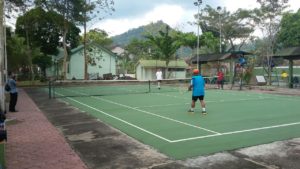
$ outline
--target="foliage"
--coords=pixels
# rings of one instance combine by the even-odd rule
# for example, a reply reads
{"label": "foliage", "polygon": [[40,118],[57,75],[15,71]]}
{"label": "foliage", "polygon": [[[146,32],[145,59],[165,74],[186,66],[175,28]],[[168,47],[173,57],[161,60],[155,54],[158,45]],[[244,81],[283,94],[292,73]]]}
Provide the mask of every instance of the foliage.
{"label": "foliage", "polygon": [[135,63],[130,59],[130,54],[127,52],[125,52],[123,56],[121,58],[120,63],[121,71],[124,75],[128,73],[134,73],[134,67]]}
{"label": "foliage", "polygon": [[[60,38],[62,37],[61,24],[63,21],[63,17],[55,12],[53,11],[44,11],[41,7],[37,7],[32,9],[24,14],[23,16],[18,17],[16,24],[16,34],[25,38],[28,45],[30,52],[26,55],[32,55],[28,59],[32,59],[33,62],[41,68],[43,75],[45,75],[46,67],[52,66],[49,62],[49,58],[47,55],[56,55],[58,52],[57,48],[60,46]],[[74,24],[70,23],[70,31],[68,31],[66,38],[67,43],[72,47],[77,46],[79,41],[79,33],[80,31]],[[50,61],[51,62],[51,57]]]}
{"label": "foliage", "polygon": [[5,15],[7,18],[11,18],[13,16],[9,15],[13,12],[18,12],[19,8],[24,6],[25,5],[27,1],[31,1],[29,0],[4,0],[5,2]]}
{"label": "foliage", "polygon": [[[102,46],[106,46],[106,47],[112,44],[112,39],[108,37],[108,34],[103,30],[97,28],[92,30],[91,30],[86,34],[87,38],[87,43],[94,43],[98,44]],[[81,40],[83,41],[83,36]]]}
{"label": "foliage", "polygon": [[282,47],[287,47],[300,46],[300,10],[299,10],[295,13],[285,13],[280,23],[280,29],[278,33],[278,35],[277,44],[281,44]]}
{"label": "foliage", "polygon": [[25,65],[28,65],[27,52],[27,48],[25,44],[25,38],[16,36],[12,36],[11,38],[7,39],[7,56],[8,70],[11,71],[16,71],[21,67]]}
{"label": "foliage", "polygon": [[[170,36],[170,27],[168,26],[166,26],[165,31],[159,31],[159,36],[148,35],[144,36],[149,40],[149,42],[156,46],[158,50],[162,53],[162,58],[161,59],[166,61],[167,68],[170,61],[170,60],[174,59],[174,55],[176,52],[178,48],[179,50],[180,44],[177,36]],[[168,74],[166,70],[166,75]]]}
{"label": "foliage", "polygon": [[178,40],[179,38],[180,43],[182,46],[186,46],[189,47],[193,49],[197,47],[197,37],[193,32],[183,33],[179,31],[177,33]]}
{"label": "foliage", "polygon": [[[257,26],[259,26],[262,32],[266,42],[264,46],[265,46],[263,55],[267,59],[265,59],[267,63],[270,63],[272,59],[272,56],[276,48],[277,35],[279,31],[280,27],[280,23],[281,17],[283,13],[287,6],[288,0],[257,0],[261,8],[257,8],[253,10],[253,16],[252,14],[253,19]],[[271,79],[272,69],[270,64],[268,64],[268,70],[267,68],[269,86],[270,84],[271,86]]]}
{"label": "foliage", "polygon": [[180,47],[180,43],[178,41],[178,37],[174,37],[169,35],[170,31],[170,27],[168,26],[166,26],[165,31],[159,31],[159,36],[146,35],[145,37],[149,40],[149,42],[156,46],[159,51],[163,54],[163,58],[161,59],[165,60],[167,65],[172,58],[173,54],[175,54],[176,50]]}
{"label": "foliage", "polygon": [[[203,33],[207,32],[211,32],[214,36],[219,38],[221,35],[222,45],[225,45],[230,44],[230,46],[229,50],[235,50],[235,47],[234,42],[237,40],[242,40],[242,42],[246,41],[250,36],[250,35],[254,30],[254,25],[250,24],[251,18],[250,11],[239,9],[235,12],[231,14],[231,13],[224,8],[220,13],[215,9],[208,5],[207,5],[198,16],[196,15],[195,17],[200,20],[199,21],[200,26]],[[243,45],[243,43],[240,44]],[[221,33],[220,31],[221,28]],[[224,51],[224,46],[223,49]]]}
{"label": "foliage", "polygon": [[51,66],[52,64],[51,56],[50,58],[49,56],[40,54],[41,55],[36,55],[33,59],[33,63],[39,66],[41,69],[43,77],[46,77],[46,68]]}
{"label": "foliage", "polygon": [[167,24],[161,21],[157,21],[159,22],[149,24],[144,26],[141,26],[135,29],[132,29],[120,35],[112,36],[113,44],[116,45],[123,47],[127,45],[131,42],[132,39],[142,40],[146,40],[145,35],[149,34],[154,36],[159,34],[158,32],[164,29],[167,25]]}
{"label": "foliage", "polygon": [[99,62],[103,57],[103,52],[101,48],[97,47],[97,44],[93,43],[92,43],[87,46],[87,63],[92,66],[98,66],[98,68],[103,68],[99,65],[97,65],[97,61]]}
{"label": "foliage", "polygon": [[16,34],[20,36],[25,38],[27,37],[26,32],[28,35],[28,40],[30,43],[29,45],[32,47],[40,47],[42,52],[45,54],[56,54],[57,52],[57,48],[60,36],[60,32],[58,27],[54,21],[59,20],[59,16],[58,16],[53,13],[49,13],[45,12],[42,8],[36,8],[29,11],[22,16],[21,16],[17,19],[16,26],[16,31],[15,29]]}
{"label": "foliage", "polygon": [[77,16],[78,16],[81,11],[77,9],[81,8],[77,5],[80,5],[81,0],[71,0],[73,1],[67,0],[54,0],[56,1],[50,0],[35,0],[35,3],[37,7],[41,7],[46,10],[49,11],[54,11],[56,12],[63,17],[62,23],[61,21],[60,24],[60,29],[62,33],[63,46],[64,50],[63,69],[63,77],[66,78],[67,69],[68,49],[68,44],[67,40],[69,31],[72,35],[71,29],[73,24],[79,21]]}
{"label": "foliage", "polygon": [[[99,13],[104,9],[104,13],[109,12],[109,10],[115,11],[114,10],[113,6],[114,2],[113,0],[92,0],[94,1],[88,0],[80,0],[78,1],[74,1],[74,10],[75,10],[74,14],[75,19],[79,24],[83,26],[84,33],[83,37],[84,53],[83,51],[84,61],[84,79],[88,79],[88,72],[87,72],[89,59],[87,55],[87,40],[88,42],[87,35],[87,23],[97,17],[101,17],[99,19],[103,16]],[[97,10],[97,15],[92,12],[96,10]]]}
{"label": "foliage", "polygon": [[74,17],[77,22],[81,25],[83,25],[92,20],[96,19],[100,20],[104,18],[104,15],[108,14],[110,15],[116,10],[112,7],[114,6],[114,1],[112,0],[75,0],[74,3]]}
{"label": "foliage", "polygon": [[125,47],[125,49],[129,55],[130,54],[133,57],[129,57],[132,59],[133,63],[137,63],[140,59],[158,59],[162,57],[162,55],[159,49],[153,44],[148,41],[135,39],[131,39],[133,40]]}
{"label": "foliage", "polygon": [[200,44],[203,44],[201,45],[200,45],[200,49],[202,52],[200,53],[206,53],[204,54],[211,53],[218,53],[219,49],[219,39],[216,37],[214,37],[212,32],[207,32],[203,33],[200,37]]}
{"label": "foliage", "polygon": [[252,78],[254,74],[254,69],[256,60],[255,57],[251,56],[249,57],[247,57],[247,67],[246,65],[245,70],[243,74],[243,80],[245,84],[249,85]]}

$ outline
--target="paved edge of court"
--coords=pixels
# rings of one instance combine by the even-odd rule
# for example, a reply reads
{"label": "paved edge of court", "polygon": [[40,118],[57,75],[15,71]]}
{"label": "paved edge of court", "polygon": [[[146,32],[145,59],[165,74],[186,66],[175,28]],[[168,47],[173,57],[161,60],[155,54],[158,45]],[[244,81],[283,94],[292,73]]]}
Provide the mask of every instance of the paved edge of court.
{"label": "paved edge of court", "polygon": [[21,88],[19,92],[17,107],[18,112],[14,113],[11,112],[7,113],[7,125],[8,139],[6,146],[5,156],[7,169],[26,169],[24,168],[39,169],[87,169],[86,165],[69,145],[60,132],[51,124],[40,110]]}

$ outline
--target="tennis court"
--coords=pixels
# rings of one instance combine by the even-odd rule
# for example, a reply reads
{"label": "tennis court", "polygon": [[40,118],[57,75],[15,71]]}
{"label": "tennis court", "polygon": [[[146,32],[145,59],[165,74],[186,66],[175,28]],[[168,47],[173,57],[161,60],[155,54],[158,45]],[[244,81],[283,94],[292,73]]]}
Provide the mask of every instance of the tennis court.
{"label": "tennis court", "polygon": [[[56,88],[54,92],[56,96],[61,96],[61,99],[82,110],[145,144],[149,145],[158,151],[163,153],[174,159],[183,159],[222,151],[229,150],[297,137],[300,137],[299,126],[300,128],[300,114],[299,109],[300,97],[296,96],[288,96],[256,93],[252,92],[221,90],[211,89],[206,91],[207,116],[201,115],[201,110],[198,102],[195,113],[188,113],[187,111],[190,106],[191,97],[191,93],[182,89],[186,87],[184,84],[179,86],[177,90],[168,90],[169,86],[162,86],[161,90],[152,87],[151,92],[133,93],[140,87],[130,85],[127,89],[126,85],[119,86],[87,86],[60,88]],[[106,91],[111,87],[115,90],[119,91],[114,94],[103,94],[97,95],[96,93]],[[124,95],[120,90],[131,91]]]}

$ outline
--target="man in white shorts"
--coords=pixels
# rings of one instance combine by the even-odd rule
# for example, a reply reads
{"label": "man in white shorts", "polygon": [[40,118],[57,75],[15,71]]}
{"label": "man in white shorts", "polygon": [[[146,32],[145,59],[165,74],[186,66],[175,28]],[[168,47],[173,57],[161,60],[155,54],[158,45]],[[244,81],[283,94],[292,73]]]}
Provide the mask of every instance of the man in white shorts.
{"label": "man in white shorts", "polygon": [[157,86],[159,90],[161,88],[160,84],[162,79],[162,73],[161,69],[158,69],[156,73]]}

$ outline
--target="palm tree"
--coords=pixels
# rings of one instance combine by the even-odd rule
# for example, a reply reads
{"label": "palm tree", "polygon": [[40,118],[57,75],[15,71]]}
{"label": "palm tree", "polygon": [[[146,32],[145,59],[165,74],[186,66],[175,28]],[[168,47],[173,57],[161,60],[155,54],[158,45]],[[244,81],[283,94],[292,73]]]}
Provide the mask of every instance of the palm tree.
{"label": "palm tree", "polygon": [[180,45],[177,36],[170,36],[170,27],[168,26],[166,26],[165,32],[163,31],[159,31],[159,35],[158,36],[148,35],[144,36],[149,40],[149,42],[156,46],[158,50],[162,53],[162,59],[166,61],[166,67],[165,77],[169,77],[167,76],[168,74],[168,65],[170,61],[173,57],[177,50],[179,49]]}

